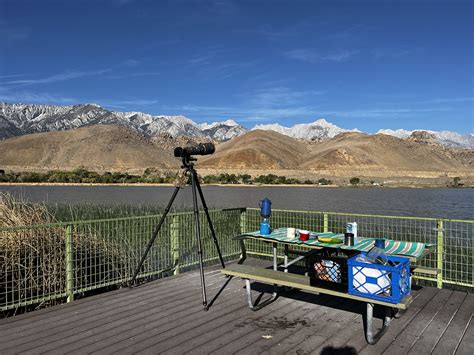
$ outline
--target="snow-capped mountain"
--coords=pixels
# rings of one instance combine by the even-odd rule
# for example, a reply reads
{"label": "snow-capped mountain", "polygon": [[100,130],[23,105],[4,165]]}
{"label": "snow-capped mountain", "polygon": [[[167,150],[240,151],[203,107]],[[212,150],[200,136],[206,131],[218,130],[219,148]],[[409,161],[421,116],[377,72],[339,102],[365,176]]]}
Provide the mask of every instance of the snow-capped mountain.
{"label": "snow-capped mountain", "polygon": [[237,123],[233,120],[227,120],[222,122],[214,122],[210,124],[204,123],[199,125],[203,132],[210,136],[215,136],[222,137],[221,141],[222,140],[229,140],[233,138],[241,135],[249,131]]}
{"label": "snow-capped mountain", "polygon": [[307,124],[298,124],[292,127],[286,127],[276,124],[257,125],[252,129],[268,130],[272,130],[277,132],[294,138],[312,140],[323,140],[332,138],[341,133],[352,131],[355,132],[360,132],[358,129],[346,130],[326,121],[325,119],[319,119],[314,122]]}
{"label": "snow-capped mountain", "polygon": [[423,129],[408,131],[410,130],[399,129],[395,130],[387,129],[382,129],[377,132],[377,134],[384,134],[393,136],[404,139],[410,137],[415,132],[424,131],[430,134],[440,143],[447,146],[451,147],[474,148],[474,134],[460,134],[455,132],[449,131],[443,131],[421,130]]}
{"label": "snow-capped mountain", "polygon": [[[152,115],[140,112],[116,112],[110,111],[96,104],[85,104],[68,106],[17,104],[0,103],[0,139],[8,138],[26,134],[53,131],[67,130],[97,124],[117,124],[126,126],[148,137],[167,134],[173,137],[183,136],[187,137],[209,139],[220,141],[226,141],[244,134],[249,130],[232,120],[209,123],[197,123],[185,116]],[[320,119],[308,124],[298,124],[292,127],[286,127],[276,124],[257,125],[252,129],[271,130],[294,138],[310,140],[323,140],[332,138],[341,133],[348,132],[361,132],[357,129],[344,129],[328,122],[324,119]],[[474,135],[445,131],[415,130],[415,131],[382,129],[376,133],[395,136],[403,139],[411,137],[414,132],[419,131],[425,131],[432,135],[438,142],[451,147],[474,148]]]}
{"label": "snow-capped mountain", "polygon": [[95,124],[117,124],[127,126],[149,137],[166,133],[172,136],[185,136],[197,138],[207,138],[220,141],[224,141],[245,133],[246,129],[232,120],[220,122],[198,124],[184,116],[167,116],[159,115],[155,116],[140,112],[113,112],[94,104],[88,104],[69,106],[14,104],[0,103],[0,139],[26,134],[51,131],[67,130]]}

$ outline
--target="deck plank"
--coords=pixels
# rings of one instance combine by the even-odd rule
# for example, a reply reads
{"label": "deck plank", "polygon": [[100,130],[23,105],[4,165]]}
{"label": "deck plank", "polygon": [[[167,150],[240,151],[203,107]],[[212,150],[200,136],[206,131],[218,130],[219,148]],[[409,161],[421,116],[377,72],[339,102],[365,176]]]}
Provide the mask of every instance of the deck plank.
{"label": "deck plank", "polygon": [[[125,333],[129,336],[143,325],[144,321],[149,322],[154,322],[158,321],[165,322],[168,317],[173,317],[173,319],[180,319],[180,317],[190,313],[190,304],[199,304],[200,296],[200,289],[196,288],[193,292],[177,295],[168,302],[164,302],[161,300],[153,300],[151,302],[145,302],[140,309],[134,308],[124,314],[120,317],[114,317],[111,321],[107,318],[102,318],[81,327],[75,327],[66,332],[63,332],[56,337],[57,341],[45,344],[37,349],[44,352],[59,349],[69,352],[74,350],[83,348],[84,346],[92,343],[102,346],[109,341],[118,334],[118,338],[123,338]],[[208,290],[212,292],[214,288]]]}
{"label": "deck plank", "polygon": [[[23,338],[19,339],[14,338],[10,341],[18,341],[27,342],[30,336],[38,338],[42,335],[43,331],[37,329],[42,329],[47,325],[45,332],[50,332],[57,329],[62,330],[73,327],[75,328],[83,323],[92,324],[98,320],[118,313],[117,308],[121,313],[129,309],[133,311],[136,307],[140,307],[154,301],[166,303],[165,301],[176,295],[189,293],[199,289],[198,283],[188,281],[183,285],[178,285],[168,288],[148,288],[143,290],[139,288],[116,291],[117,299],[113,299],[98,297],[92,302],[84,303],[80,309],[76,307],[72,309],[66,308],[61,312],[52,313],[47,317],[43,317],[35,319],[27,318],[30,321],[19,323],[15,326],[1,332],[4,337],[21,334]],[[10,345],[10,342],[4,342],[3,346]],[[215,277],[220,277],[217,273]]]}
{"label": "deck plank", "polygon": [[187,292],[189,285],[184,287],[178,285],[165,289],[155,289],[142,290],[135,292],[126,289],[116,292],[117,299],[105,299],[99,298],[92,302],[88,302],[76,307],[64,307],[61,312],[48,313],[48,317],[41,317],[33,319],[29,319],[15,325],[11,325],[7,328],[2,330],[2,334],[6,336],[13,333],[26,332],[33,329],[42,329],[43,326],[52,322],[57,326],[71,324],[71,321],[77,322],[82,319],[86,319],[90,320],[90,317],[95,317],[107,312],[113,312],[117,309],[124,309],[121,307],[137,304],[143,300],[147,300],[151,298],[158,299],[170,297],[175,293],[182,292]]}
{"label": "deck plank", "polygon": [[401,315],[400,318],[393,320],[386,333],[375,345],[369,345],[359,336],[354,337],[347,342],[347,344],[352,344],[356,349],[360,349],[359,351],[361,355],[371,355],[382,354],[390,345],[417,316],[420,313],[430,300],[437,296],[439,290],[435,288],[422,288],[421,290],[417,291],[412,304],[408,310]]}
{"label": "deck plank", "polygon": [[385,351],[385,354],[394,354],[396,355],[408,353],[409,349],[413,346],[420,336],[442,309],[453,292],[453,291],[442,289],[421,311],[408,325],[390,345]]}
{"label": "deck plank", "polygon": [[428,350],[432,352],[438,341],[446,330],[455,315],[463,303],[467,295],[466,293],[460,292],[453,292],[441,311],[433,320],[420,337],[409,351],[409,354],[415,355]]}
{"label": "deck plank", "polygon": [[[12,325],[16,326],[22,323],[29,324],[38,319],[43,319],[47,314],[50,318],[53,314],[62,313],[75,309],[81,309],[85,305],[93,303],[97,303],[98,296],[94,297],[89,297],[78,299],[71,303],[66,303],[33,311],[13,317],[2,319],[0,323],[0,332],[10,329]],[[192,273],[187,273],[168,277],[165,279],[171,283],[169,285],[158,282],[150,282],[142,284],[133,289],[147,290],[150,289],[155,290],[171,286],[172,284],[179,283],[185,283],[184,279],[192,279]],[[100,299],[104,301],[107,300],[115,300],[127,295],[130,296],[127,292],[129,290],[128,286],[120,289],[101,294]],[[220,271],[213,270],[209,275],[217,275]]]}
{"label": "deck plank", "polygon": [[[258,329],[262,332],[248,339],[248,343],[239,350],[234,354],[251,354],[260,353],[267,350],[273,345],[278,344],[293,337],[306,328],[314,331],[316,322],[311,323],[308,315],[314,307],[308,304],[306,300],[298,300],[299,308],[280,319],[273,317],[269,323],[268,321],[257,323]],[[341,315],[346,312],[333,308],[323,306],[319,308],[326,310],[326,312],[321,312],[317,322],[325,323],[334,319],[343,318],[337,314]],[[313,295],[307,294],[308,299],[318,297]]]}
{"label": "deck plank", "polygon": [[43,351],[50,351],[60,349],[69,352],[77,349],[81,349],[85,346],[91,344],[96,344],[101,346],[105,342],[115,333],[119,333],[121,338],[125,337],[124,333],[128,330],[131,331],[135,327],[139,327],[145,321],[154,317],[174,317],[174,312],[178,313],[182,311],[188,312],[189,306],[181,307],[171,307],[168,312],[163,312],[158,306],[156,309],[144,310],[129,317],[124,317],[108,322],[97,323],[92,326],[85,326],[75,329],[59,334],[51,339],[55,341],[45,343],[41,346],[36,345],[36,349]]}
{"label": "deck plank", "polygon": [[[299,344],[318,332],[323,328],[325,324],[323,320],[329,312],[337,316],[337,308],[332,313],[329,307],[316,307],[318,308],[311,307],[305,318],[307,325],[298,327],[295,331],[290,333],[284,338],[278,337],[277,339],[266,344],[264,350],[259,353],[262,354],[288,354],[291,350],[296,349]],[[326,296],[320,295],[321,298]]]}
{"label": "deck plank", "polygon": [[462,339],[457,349],[456,350],[456,354],[474,354],[474,341],[473,343],[474,335],[474,326],[473,317],[472,314],[467,328],[463,335]]}
{"label": "deck plank", "polygon": [[[205,354],[209,353],[268,354],[284,354],[319,353],[323,351],[361,350],[362,354],[379,354],[386,350],[406,353],[410,347],[400,348],[401,340],[409,341],[414,351],[423,346],[439,354],[471,351],[474,342],[472,314],[474,305],[474,295],[426,287],[413,291],[413,302],[401,319],[395,319],[382,339],[374,346],[365,344],[361,315],[365,310],[365,303],[333,296],[297,291],[284,291],[276,301],[256,312],[252,312],[246,305],[244,284],[240,278],[226,279],[217,269],[210,269],[205,271],[209,301],[228,280],[229,282],[208,312],[202,310],[199,273],[195,271],[154,281],[132,289],[122,289],[82,299],[75,302],[0,320],[0,354],[22,353],[35,354],[39,353],[108,354],[122,353]],[[272,287],[254,281],[252,289],[257,293],[262,290],[267,298]],[[254,265],[265,265],[260,261],[254,261]]]}
{"label": "deck plank", "polygon": [[[146,316],[145,321],[139,319],[131,323],[128,323],[114,329],[107,330],[95,337],[87,339],[87,342],[79,342],[80,347],[71,348],[70,346],[66,347],[67,350],[74,350],[74,352],[81,353],[87,352],[110,353],[132,345],[136,342],[140,342],[152,333],[157,339],[167,336],[162,334],[169,330],[173,330],[183,324],[192,324],[193,320],[202,318],[204,314],[200,303],[196,303],[192,308],[187,304],[185,308],[178,307],[171,309],[167,312],[152,317]],[[227,299],[219,307],[229,307],[229,309],[238,309],[239,303],[233,300],[235,296],[235,292],[223,293]],[[220,313],[215,313],[216,309],[212,309],[211,313],[216,315]]]}
{"label": "deck plank", "polygon": [[457,312],[444,333],[436,345],[433,351],[433,355],[437,355],[452,354],[459,344],[464,332],[467,327],[470,320],[473,315],[474,309],[474,293],[468,293],[463,303]]}

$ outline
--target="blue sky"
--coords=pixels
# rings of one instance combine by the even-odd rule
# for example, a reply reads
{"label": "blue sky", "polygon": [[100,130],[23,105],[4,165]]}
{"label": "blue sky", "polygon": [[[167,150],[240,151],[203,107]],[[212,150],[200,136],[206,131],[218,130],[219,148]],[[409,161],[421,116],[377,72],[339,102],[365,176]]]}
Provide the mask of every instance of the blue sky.
{"label": "blue sky", "polygon": [[250,128],[257,124],[276,122],[288,126],[298,123],[307,123],[323,117],[339,126],[373,132],[381,128],[452,130],[464,133],[474,132],[473,53],[473,1],[444,1],[301,1],[175,0],[171,1],[107,0],[44,1],[0,0],[0,101],[57,104],[97,103],[109,109],[123,111],[141,111],[153,114],[184,114],[198,122],[232,119]]}

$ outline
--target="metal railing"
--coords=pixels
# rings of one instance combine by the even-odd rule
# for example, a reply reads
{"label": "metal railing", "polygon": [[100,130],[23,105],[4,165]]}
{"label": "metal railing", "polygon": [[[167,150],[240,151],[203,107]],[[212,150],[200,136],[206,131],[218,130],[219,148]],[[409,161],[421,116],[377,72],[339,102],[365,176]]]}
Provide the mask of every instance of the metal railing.
{"label": "metal railing", "polygon": [[[43,225],[0,228],[0,311],[12,310],[31,305],[52,304],[66,300],[71,301],[76,297],[96,289],[128,283],[150,237],[153,229],[161,215],[145,216],[62,223]],[[383,236],[394,240],[415,241],[435,244],[436,250],[422,259],[419,266],[440,271],[437,275],[427,274],[416,278],[435,282],[440,289],[444,285],[455,285],[474,289],[474,221],[319,212],[274,210],[271,219],[272,228],[293,227],[321,231],[344,232],[346,222],[357,222],[360,235],[371,237]],[[198,258],[193,230],[193,212],[177,212],[169,214],[147,259],[138,277],[142,279],[160,277],[180,273],[197,265]],[[209,210],[223,254],[226,259],[236,259],[240,253],[239,244],[231,238],[241,233],[258,229],[261,218],[257,209]],[[204,214],[201,214],[201,229],[203,244],[204,260],[207,264],[218,263],[218,258]],[[247,254],[259,256],[271,256],[270,244],[258,241],[247,242]]]}
{"label": "metal railing", "polygon": [[[31,305],[60,302],[64,300],[72,301],[74,297],[96,289],[114,285],[125,284],[129,282],[153,230],[162,215],[146,216],[61,223],[43,225],[0,228],[0,312]],[[192,267],[198,263],[198,258],[193,230],[194,217],[193,212],[178,212],[169,214],[137,278],[160,277],[178,273]],[[209,210],[224,258],[236,258],[240,252],[239,244],[231,239],[239,234],[242,209]],[[204,262],[209,264],[219,260],[205,216],[200,213]]]}

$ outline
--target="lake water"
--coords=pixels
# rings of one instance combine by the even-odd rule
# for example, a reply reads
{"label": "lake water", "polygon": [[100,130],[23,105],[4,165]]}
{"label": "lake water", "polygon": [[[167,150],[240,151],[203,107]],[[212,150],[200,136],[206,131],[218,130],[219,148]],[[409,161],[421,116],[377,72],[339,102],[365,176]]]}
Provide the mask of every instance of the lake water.
{"label": "lake water", "polygon": [[[227,186],[204,186],[203,191],[209,208],[257,207],[260,200],[267,196],[272,202],[272,209],[308,210],[338,212],[449,218],[474,220],[474,189],[425,188],[421,189],[399,188],[327,188],[305,187],[249,187]],[[121,186],[111,185],[109,186],[0,186],[0,191],[6,191],[30,201],[52,203],[85,203],[147,205],[166,206],[174,187],[150,186]],[[186,188],[178,194],[174,207],[192,207],[191,188]]]}

